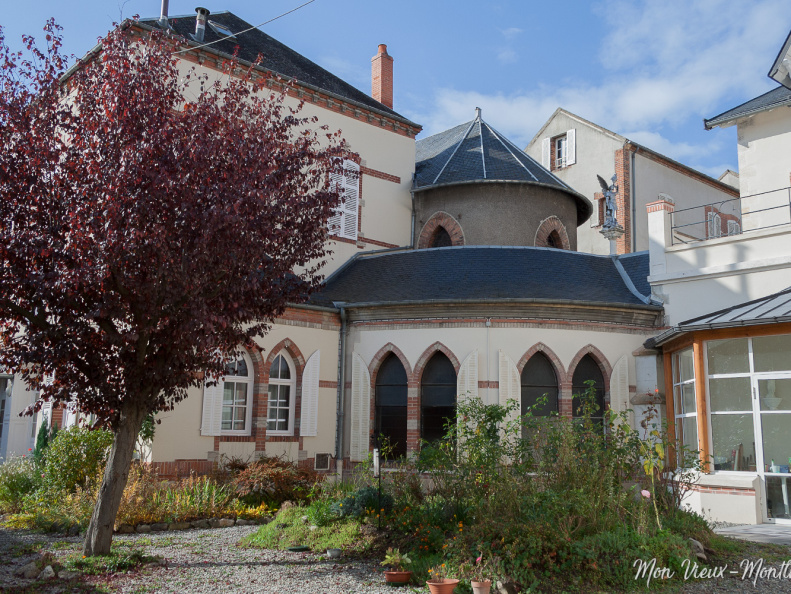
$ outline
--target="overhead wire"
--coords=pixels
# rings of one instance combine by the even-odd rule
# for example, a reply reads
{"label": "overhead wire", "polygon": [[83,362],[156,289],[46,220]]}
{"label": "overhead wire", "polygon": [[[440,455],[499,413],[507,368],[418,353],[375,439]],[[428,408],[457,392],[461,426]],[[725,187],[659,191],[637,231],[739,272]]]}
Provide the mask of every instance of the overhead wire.
{"label": "overhead wire", "polygon": [[[288,11],[281,14],[258,25],[253,26],[241,31],[234,33],[234,36],[259,28],[281,18],[298,10],[316,1],[314,0],[308,0],[308,1]],[[224,37],[217,40],[180,50],[172,53],[171,55],[177,55],[212,45],[221,41],[228,40]]]}

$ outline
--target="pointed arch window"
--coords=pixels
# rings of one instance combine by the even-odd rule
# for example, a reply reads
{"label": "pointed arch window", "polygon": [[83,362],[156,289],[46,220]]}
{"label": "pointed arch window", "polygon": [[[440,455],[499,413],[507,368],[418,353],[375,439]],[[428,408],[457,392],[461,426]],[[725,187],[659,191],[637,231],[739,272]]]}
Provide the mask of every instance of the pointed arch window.
{"label": "pointed arch window", "polygon": [[421,381],[421,439],[428,441],[435,441],[443,438],[448,424],[455,423],[456,417],[457,386],[455,369],[449,358],[444,353],[438,352],[426,364]]}
{"label": "pointed arch window", "polygon": [[439,226],[435,232],[432,238],[431,243],[429,247],[434,248],[447,247],[451,247],[453,243],[449,233],[443,226]]}
{"label": "pointed arch window", "polygon": [[380,446],[385,440],[392,448],[392,457],[402,457],[407,455],[407,419],[408,383],[406,371],[399,358],[391,353],[382,363],[376,376],[375,393],[375,435],[380,438]]}
{"label": "pointed arch window", "polygon": [[268,435],[293,435],[296,391],[296,373],[293,362],[286,352],[281,352],[274,358],[269,371],[267,429]]}
{"label": "pointed arch window", "polygon": [[225,374],[222,380],[222,398],[221,429],[222,433],[237,434],[250,434],[252,411],[252,388],[253,382],[251,361],[246,353],[240,353],[235,360],[226,365]]}
{"label": "pointed arch window", "polygon": [[605,408],[605,386],[603,373],[595,359],[590,354],[586,354],[579,362],[574,372],[572,380],[572,389],[573,393],[572,406],[572,411],[573,417],[577,418],[582,416],[582,402],[580,395],[589,390],[586,381],[592,380],[594,382],[595,396],[595,403],[598,408],[592,415],[592,418],[598,422],[602,422]]}
{"label": "pointed arch window", "polygon": [[545,354],[538,352],[529,359],[521,374],[521,413],[525,415],[532,406],[532,416],[547,416],[559,412],[558,399],[559,392],[557,377],[553,365]]}

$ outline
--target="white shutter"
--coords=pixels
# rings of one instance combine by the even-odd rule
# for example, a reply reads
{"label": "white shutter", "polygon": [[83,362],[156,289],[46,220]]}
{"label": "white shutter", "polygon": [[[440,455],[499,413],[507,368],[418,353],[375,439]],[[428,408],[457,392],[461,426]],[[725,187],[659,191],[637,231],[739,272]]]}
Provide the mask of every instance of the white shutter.
{"label": "white shutter", "polygon": [[457,379],[457,398],[459,402],[469,398],[478,398],[478,351],[476,349],[464,360],[460,367]]}
{"label": "white shutter", "polygon": [[202,414],[201,435],[208,436],[217,436],[221,434],[223,391],[223,382],[221,378],[216,385],[210,386],[204,383],[203,409]]}
{"label": "white shutter", "polygon": [[541,162],[543,167],[550,170],[550,138],[548,137],[542,140],[542,158]]}
{"label": "white shutter", "polygon": [[[328,220],[328,227],[330,235],[336,235],[340,236],[342,232],[342,223],[343,219],[342,215],[343,209],[342,203],[339,204],[333,215],[330,216]],[[331,173],[330,178],[331,190],[339,192],[341,202],[344,198],[345,188],[344,178],[343,174]]]}
{"label": "white shutter", "polygon": [[502,406],[507,406],[509,400],[514,400],[519,404],[519,408],[510,413],[506,420],[509,422],[521,415],[521,378],[517,367],[511,358],[501,350],[499,350],[499,404]]}
{"label": "white shutter", "polygon": [[350,428],[351,429],[350,454],[351,461],[364,461],[369,453],[370,431],[370,375],[363,359],[355,352],[352,357],[351,419]]}
{"label": "white shutter", "polygon": [[614,412],[618,413],[626,411],[629,407],[629,366],[627,356],[622,356],[615,365],[611,376],[610,387],[610,409]]}
{"label": "white shutter", "polygon": [[576,163],[576,129],[572,129],[567,131],[566,164],[567,166]]}
{"label": "white shutter", "polygon": [[300,431],[300,436],[317,436],[317,431],[319,388],[320,356],[320,351],[316,350],[310,357],[306,363],[303,374],[302,381],[301,416]]}
{"label": "white shutter", "polygon": [[342,236],[348,239],[357,240],[358,218],[360,173],[360,168],[358,164],[348,160],[344,162],[344,196],[345,200],[343,206]]}

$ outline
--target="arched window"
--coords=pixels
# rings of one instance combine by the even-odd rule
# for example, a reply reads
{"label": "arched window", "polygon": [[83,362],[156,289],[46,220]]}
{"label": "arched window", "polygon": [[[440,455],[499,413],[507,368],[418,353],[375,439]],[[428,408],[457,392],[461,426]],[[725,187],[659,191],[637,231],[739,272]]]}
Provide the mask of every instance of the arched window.
{"label": "arched window", "polygon": [[592,356],[589,354],[583,357],[579,362],[573,374],[572,383],[573,398],[572,401],[572,410],[574,418],[582,416],[581,405],[583,404],[579,397],[579,395],[587,391],[588,387],[585,382],[592,379],[595,383],[594,385],[595,391],[595,404],[599,407],[592,415],[593,418],[599,420],[603,418],[605,407],[605,387],[603,374],[598,364]]}
{"label": "arched window", "polygon": [[392,448],[392,456],[397,457],[407,456],[407,397],[408,391],[407,374],[399,358],[391,353],[382,363],[376,376],[375,393],[375,434],[384,438]]}
{"label": "arched window", "polygon": [[223,384],[221,423],[221,429],[223,433],[250,433],[252,414],[252,391],[253,382],[251,361],[246,353],[240,353],[235,360],[226,365],[225,375],[222,380]]}
{"label": "arched window", "polygon": [[554,229],[548,236],[546,240],[547,247],[559,249],[563,249],[563,245],[559,233]]}
{"label": "arched window", "polygon": [[447,356],[438,351],[426,364],[421,381],[421,439],[428,441],[434,441],[442,438],[445,434],[447,423],[455,423],[456,415],[456,374],[453,365]]}
{"label": "arched window", "polygon": [[296,395],[296,374],[293,363],[285,351],[277,355],[273,361],[269,373],[268,402],[267,429],[268,434],[292,435],[294,427],[295,401]]}
{"label": "arched window", "polygon": [[[539,351],[529,359],[521,374],[521,413],[526,415],[529,407],[533,407],[532,412],[533,416],[548,416],[552,413],[559,413],[558,400],[558,380],[554,369],[548,357]],[[545,396],[546,402],[540,406],[536,406]]]}
{"label": "arched window", "polygon": [[435,232],[433,236],[429,247],[433,248],[446,247],[451,247],[453,243],[449,233],[443,226],[439,226]]}

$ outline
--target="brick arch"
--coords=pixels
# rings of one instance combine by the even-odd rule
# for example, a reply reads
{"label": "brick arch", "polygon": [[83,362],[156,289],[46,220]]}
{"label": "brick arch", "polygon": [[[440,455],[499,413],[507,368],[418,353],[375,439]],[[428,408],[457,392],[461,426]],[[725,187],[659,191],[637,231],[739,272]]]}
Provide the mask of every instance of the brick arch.
{"label": "brick arch", "polygon": [[604,354],[598,348],[591,344],[588,344],[577,353],[569,365],[567,373],[567,382],[570,387],[572,385],[574,372],[581,359],[586,355],[590,354],[598,365],[604,378],[605,400],[609,403],[610,379],[612,372],[612,367]]}
{"label": "brick arch", "polygon": [[461,246],[465,245],[464,233],[461,226],[456,219],[446,212],[438,211],[432,215],[423,227],[419,235],[417,249],[424,249],[430,247],[432,241],[439,227],[443,227],[448,232],[453,246]]}
{"label": "brick arch", "polygon": [[552,233],[556,232],[561,244],[562,249],[570,250],[570,243],[566,229],[561,220],[557,216],[553,215],[541,221],[534,238],[534,245],[537,247],[549,247],[548,240]]}
{"label": "brick arch", "polygon": [[297,377],[298,390],[301,383],[301,378],[306,361],[298,347],[289,338],[285,338],[271,348],[265,362],[261,381],[268,383],[269,377],[269,371],[274,360],[279,353],[284,350],[289,354],[295,366]]}
{"label": "brick arch", "polygon": [[[297,345],[290,338],[285,338],[271,348],[263,366],[260,384],[256,384],[255,391],[258,401],[254,409],[259,419],[263,419],[263,425],[257,428],[256,439],[256,450],[264,450],[266,441],[298,442],[300,451],[302,447],[302,440],[299,422],[301,418],[302,388],[302,378],[306,361]],[[292,436],[266,436],[266,420],[268,416],[268,393],[269,371],[274,360],[282,351],[287,352],[291,358],[295,368],[294,419],[294,432]]]}
{"label": "brick arch", "polygon": [[425,366],[434,354],[439,351],[446,355],[451,362],[458,377],[460,364],[454,353],[438,340],[426,349],[419,358],[415,366],[412,376],[413,382],[411,382],[414,386],[419,386]]}
{"label": "brick arch", "polygon": [[530,348],[522,357],[517,364],[517,368],[521,377],[522,372],[526,364],[535,354],[540,352],[548,358],[553,366],[555,371],[559,389],[560,389],[566,379],[566,372],[561,360],[550,348],[543,343],[539,342]]}
{"label": "brick arch", "polygon": [[382,363],[387,357],[391,353],[397,357],[401,361],[406,373],[408,383],[412,375],[412,370],[408,360],[401,350],[391,342],[389,342],[378,350],[371,361],[368,366],[371,381],[372,395],[375,384],[377,375]]}

